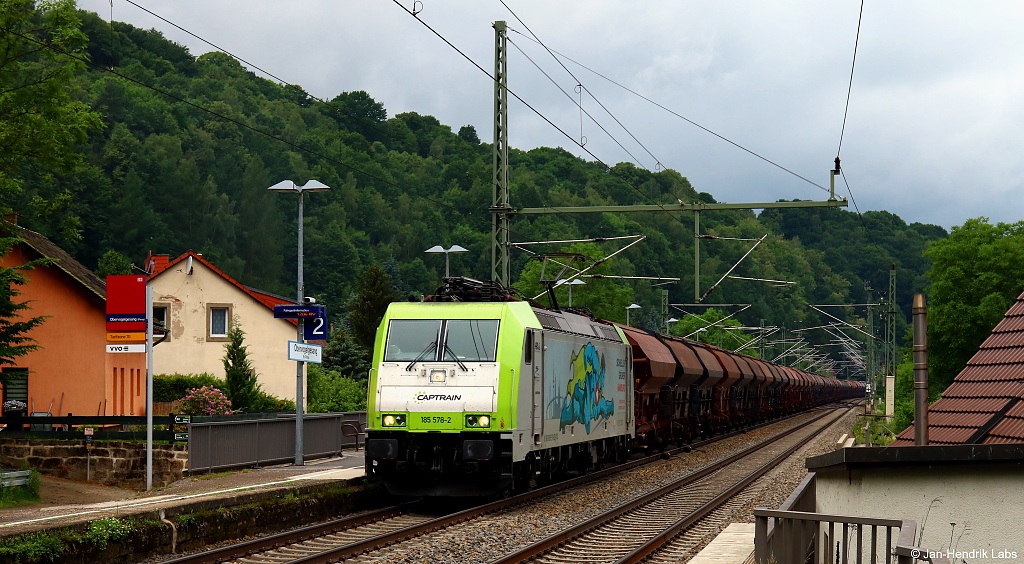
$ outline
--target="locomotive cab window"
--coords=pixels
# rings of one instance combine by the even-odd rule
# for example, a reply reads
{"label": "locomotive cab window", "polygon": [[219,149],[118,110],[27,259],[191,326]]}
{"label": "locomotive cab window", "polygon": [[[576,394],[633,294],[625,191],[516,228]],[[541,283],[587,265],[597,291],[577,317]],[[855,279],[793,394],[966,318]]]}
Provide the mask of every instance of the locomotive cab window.
{"label": "locomotive cab window", "polygon": [[499,322],[495,319],[484,319],[480,320],[448,320],[445,324],[445,340],[443,348],[443,360],[452,361],[493,362],[496,358],[496,348]]}
{"label": "locomotive cab window", "polygon": [[410,361],[418,359],[428,361],[436,361],[441,324],[441,320],[390,320],[384,361]]}

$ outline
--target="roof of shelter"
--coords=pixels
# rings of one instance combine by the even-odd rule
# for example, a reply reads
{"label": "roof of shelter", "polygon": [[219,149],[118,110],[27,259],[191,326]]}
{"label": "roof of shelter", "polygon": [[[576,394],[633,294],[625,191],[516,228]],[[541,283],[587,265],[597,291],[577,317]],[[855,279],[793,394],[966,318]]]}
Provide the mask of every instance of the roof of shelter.
{"label": "roof of shelter", "polygon": [[[1024,293],[1022,293],[953,382],[943,393],[941,398],[928,408],[928,443],[932,445],[1024,443],[1024,350]],[[900,434],[891,446],[906,446],[915,444],[915,433],[912,425]]]}
{"label": "roof of shelter", "polygon": [[69,254],[44,236],[38,233],[9,222],[4,222],[16,231],[12,234],[19,238],[29,247],[44,258],[54,259],[53,266],[64,272],[102,300],[106,301],[106,288],[104,280],[76,260]]}

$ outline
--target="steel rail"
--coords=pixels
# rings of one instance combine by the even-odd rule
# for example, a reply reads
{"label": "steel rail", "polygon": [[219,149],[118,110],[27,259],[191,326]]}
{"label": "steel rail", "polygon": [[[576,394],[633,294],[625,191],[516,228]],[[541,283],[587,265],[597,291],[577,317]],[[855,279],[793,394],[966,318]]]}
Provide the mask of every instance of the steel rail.
{"label": "steel rail", "polygon": [[[801,440],[791,447],[780,453],[767,463],[717,496],[638,547],[625,556],[615,562],[615,564],[634,564],[640,562],[670,542],[678,535],[712,513],[716,509],[720,507],[732,498],[816,437],[816,432]],[[854,408],[850,408],[845,412],[838,415],[823,426],[822,430],[826,429],[849,414]]]}
{"label": "steel rail", "polygon": [[[784,438],[791,432],[807,427],[830,415],[830,413],[823,413],[817,417],[785,431],[773,437],[682,477],[668,484],[570,528],[563,530],[525,548],[492,561],[491,564],[505,564],[524,561],[538,556],[572,539],[597,528],[666,494],[697,481]],[[829,426],[844,415],[844,413],[829,422]],[[768,467],[774,467],[774,462]]]}
{"label": "steel rail", "polygon": [[[750,430],[785,421],[807,413],[803,411],[748,428],[729,432],[706,439],[596,471],[574,478],[562,481],[507,498],[432,519],[306,556],[286,561],[296,564],[336,562],[397,543],[478,517],[593,482],[615,474],[658,461],[744,433]],[[409,512],[411,507],[422,500],[405,503],[349,518],[336,520],[183,557],[168,561],[167,564],[203,564],[225,562],[255,555],[382,520],[397,517]],[[801,428],[825,416],[821,416],[788,431]]]}
{"label": "steel rail", "polygon": [[420,501],[416,500],[402,504],[383,508],[340,519],[330,521],[243,542],[166,561],[165,564],[203,564],[223,562],[246,557],[255,554],[354,528],[396,517],[408,513],[410,507]]}

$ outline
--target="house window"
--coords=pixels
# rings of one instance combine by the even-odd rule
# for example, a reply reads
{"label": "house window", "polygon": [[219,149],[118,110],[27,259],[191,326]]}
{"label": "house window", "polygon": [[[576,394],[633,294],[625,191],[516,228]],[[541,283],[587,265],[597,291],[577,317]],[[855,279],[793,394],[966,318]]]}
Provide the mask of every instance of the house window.
{"label": "house window", "polygon": [[208,316],[208,341],[227,341],[230,327],[231,313],[231,308],[230,304],[210,304],[207,306]]}
{"label": "house window", "polygon": [[161,339],[165,341],[170,339],[169,322],[170,324],[169,311],[169,307],[166,305],[153,304],[153,333],[154,339]]}

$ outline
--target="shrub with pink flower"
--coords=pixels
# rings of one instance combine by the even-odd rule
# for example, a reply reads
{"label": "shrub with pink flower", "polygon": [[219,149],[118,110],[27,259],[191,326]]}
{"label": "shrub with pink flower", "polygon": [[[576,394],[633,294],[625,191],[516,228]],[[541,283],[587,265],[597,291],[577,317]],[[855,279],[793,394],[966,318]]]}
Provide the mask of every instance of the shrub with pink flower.
{"label": "shrub with pink flower", "polygon": [[186,395],[180,401],[179,408],[183,414],[196,415],[229,415],[234,413],[231,402],[220,389],[210,386],[201,386],[203,387],[189,389]]}

